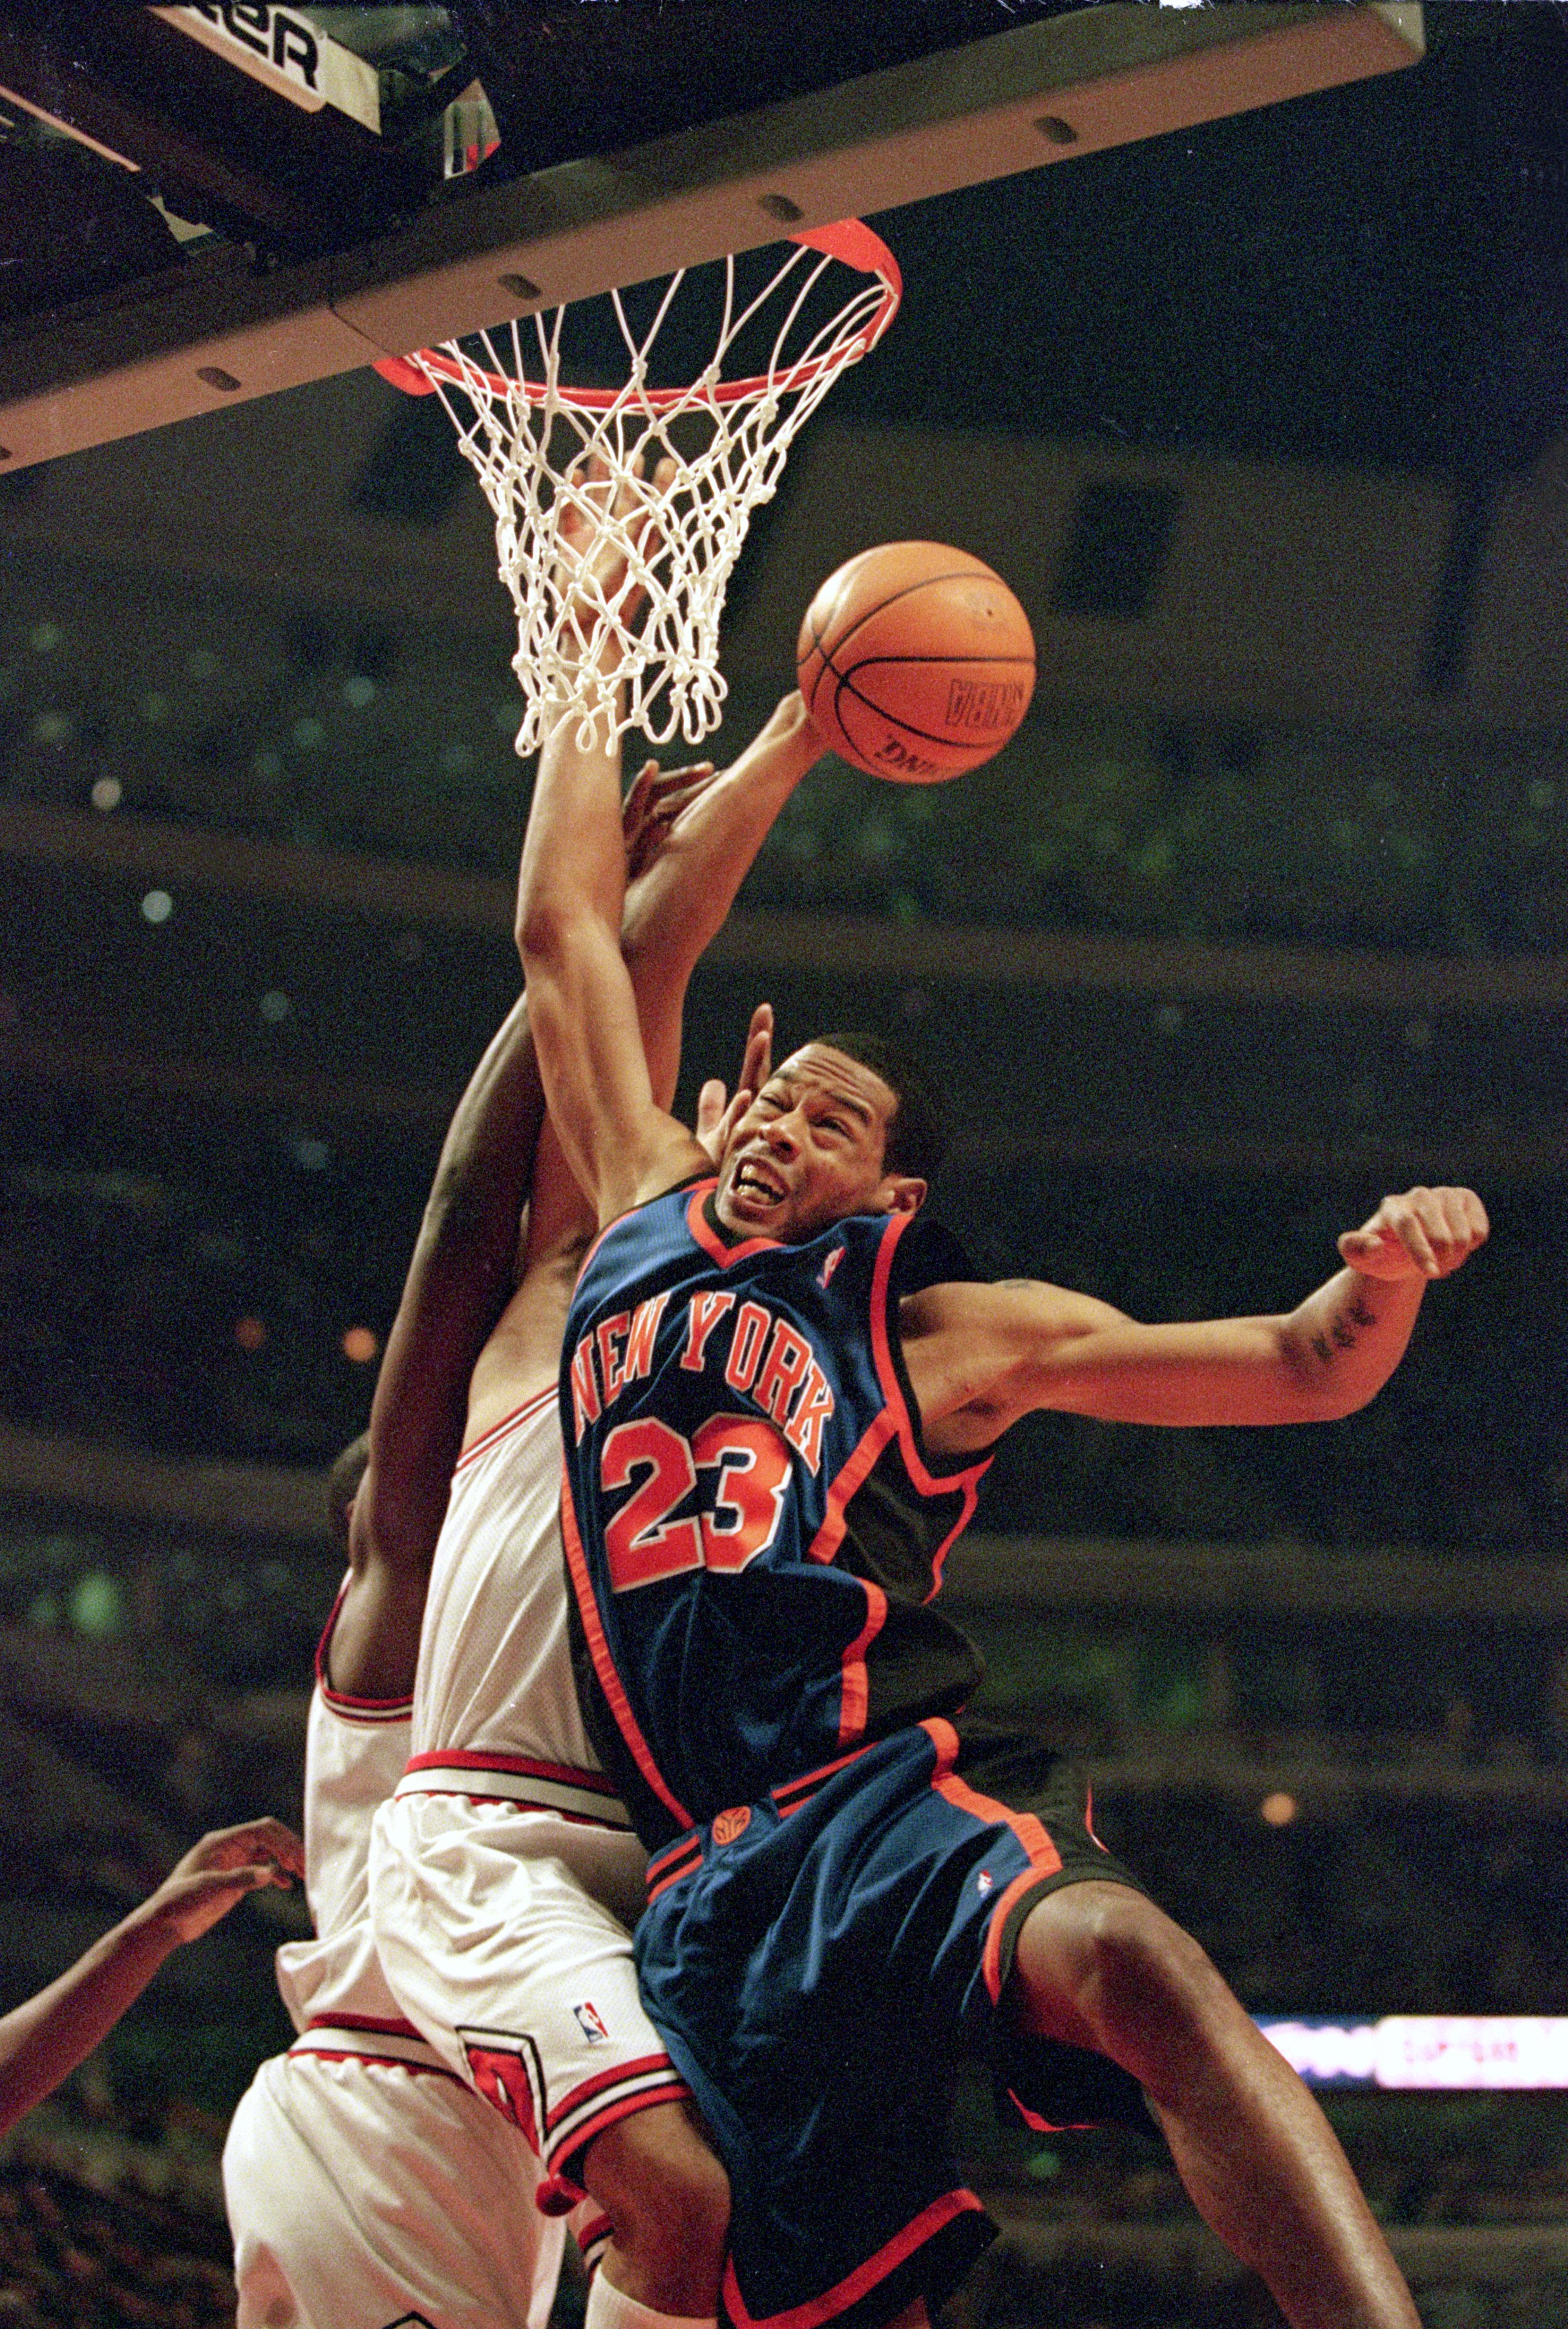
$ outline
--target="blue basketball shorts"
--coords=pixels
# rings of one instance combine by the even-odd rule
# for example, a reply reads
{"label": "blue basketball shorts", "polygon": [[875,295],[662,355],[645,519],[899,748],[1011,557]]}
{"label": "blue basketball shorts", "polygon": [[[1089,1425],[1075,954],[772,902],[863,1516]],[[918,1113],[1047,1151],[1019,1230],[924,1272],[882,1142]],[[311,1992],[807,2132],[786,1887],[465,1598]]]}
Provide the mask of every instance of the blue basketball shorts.
{"label": "blue basketball shorts", "polygon": [[1153,2132],[1135,2081],[1102,2056],[1015,2034],[1000,2004],[1023,1919],[1039,1899],[1069,1883],[1097,1878],[1142,1887],[1093,1837],[1086,1787],[1075,1766],[1053,1757],[1025,1814],[977,1789],[950,1723],[931,1719],[723,1814],[655,1854],[635,1950],[646,2007],[692,2092],[731,2178],[733,2206],[723,2305],[733,2329],[874,2329],[921,2296],[934,2311],[959,2283],[997,2230],[951,2160],[949,2123],[959,2060],[981,2059],[1031,2126],[1057,2127],[1123,2118]]}

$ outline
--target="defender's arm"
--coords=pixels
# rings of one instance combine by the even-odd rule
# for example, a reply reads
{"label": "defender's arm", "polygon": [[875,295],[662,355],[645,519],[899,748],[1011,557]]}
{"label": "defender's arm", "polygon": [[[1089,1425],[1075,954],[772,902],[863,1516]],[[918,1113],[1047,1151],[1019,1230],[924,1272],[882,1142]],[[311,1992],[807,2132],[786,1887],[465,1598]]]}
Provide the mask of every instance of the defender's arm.
{"label": "defender's arm", "polygon": [[580,745],[578,714],[569,707],[557,721],[542,750],[520,872],[516,933],[553,1127],[572,1172],[601,1224],[693,1168],[694,1143],[656,1103],[641,1039],[634,992],[619,943],[626,874],[621,834],[619,743]]}
{"label": "defender's arm", "polygon": [[366,1469],[353,1504],[348,1550],[354,1581],[334,1627],[329,1656],[334,1688],[353,1696],[399,1698],[411,1689],[430,1564],[463,1439],[471,1370],[512,1293],[519,1213],[528,1190],[543,1117],[543,1098],[524,1000],[520,997],[486,1051],[449,1125],[371,1405]]}
{"label": "defender's arm", "polygon": [[[567,713],[543,748],[520,880],[517,930],[555,1136],[601,1223],[707,1163],[687,1132],[666,1113],[678,1061],[680,1019],[687,981],[787,797],[824,749],[793,692],[733,766],[705,787],[682,813],[647,873],[624,902],[618,751],[579,747],[576,718]],[[614,812],[615,872],[609,872],[604,831]]]}

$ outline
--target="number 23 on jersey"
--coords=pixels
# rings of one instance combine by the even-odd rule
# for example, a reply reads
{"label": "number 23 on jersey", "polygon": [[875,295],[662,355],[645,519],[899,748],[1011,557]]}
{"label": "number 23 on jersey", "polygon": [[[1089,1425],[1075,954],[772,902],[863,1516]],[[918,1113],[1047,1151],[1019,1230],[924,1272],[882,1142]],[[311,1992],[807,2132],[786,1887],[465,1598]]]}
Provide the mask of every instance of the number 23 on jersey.
{"label": "number 23 on jersey", "polygon": [[[790,1453],[777,1431],[759,1417],[723,1412],[708,1418],[689,1439],[656,1418],[644,1417],[618,1425],[604,1440],[600,1462],[601,1487],[610,1495],[631,1489],[604,1529],[603,1540],[611,1590],[619,1593],[698,1569],[735,1574],[745,1568],[774,1541],[790,1475]],[[675,1514],[701,1491],[701,1508],[675,1518]]]}

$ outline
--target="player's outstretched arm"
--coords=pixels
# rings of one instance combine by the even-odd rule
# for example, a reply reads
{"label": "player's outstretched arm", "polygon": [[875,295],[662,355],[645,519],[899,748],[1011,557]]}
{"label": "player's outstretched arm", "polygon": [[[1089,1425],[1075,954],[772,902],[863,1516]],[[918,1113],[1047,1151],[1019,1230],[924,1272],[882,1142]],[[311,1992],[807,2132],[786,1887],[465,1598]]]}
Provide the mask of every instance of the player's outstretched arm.
{"label": "player's outstretched arm", "polygon": [[189,1852],[152,1895],[97,1942],[62,1975],[34,1997],[0,2018],[0,2133],[39,2103],[94,2050],[143,1991],[174,1948],[203,1934],[248,1892],[304,1874],[303,1846],[285,1825],[269,1817],[209,1834]]}
{"label": "player's outstretched arm", "polygon": [[[623,903],[619,945],[644,1065],[648,1105],[665,1127],[679,1067],[682,1017],[686,990],[694,965],[724,920],[741,882],[791,792],[824,750],[797,690],[784,697],[762,730],[730,768],[715,776],[710,764],[668,775],[649,760],[632,786],[625,807],[626,861],[632,875]],[[530,1248],[536,1252],[553,1234],[549,1199],[557,1140],[584,1185],[594,1188],[596,1218],[602,1220],[703,1164],[688,1143],[658,1145],[655,1174],[633,1183],[629,1174],[605,1187],[590,1180],[553,1103],[550,1129],[542,1151],[540,1200]],[[589,1135],[594,1144],[610,1145],[613,1127],[608,1118]],[[535,1015],[545,1007],[534,983]]]}
{"label": "player's outstretched arm", "polygon": [[645,1056],[635,996],[620,946],[626,864],[621,848],[619,743],[581,745],[578,715],[570,708],[560,716],[543,747],[520,873],[516,932],[552,1124],[572,1171],[601,1223],[692,1169],[691,1136],[657,1106]]}
{"label": "player's outstretched arm", "polygon": [[1479,1199],[1469,1190],[1418,1188],[1384,1199],[1366,1223],[1338,1240],[1346,1267],[1287,1315],[1145,1325],[1090,1297],[1044,1285],[944,1286],[907,1299],[901,1315],[912,1381],[932,1447],[950,1453],[982,1447],[1028,1410],[1045,1408],[1110,1420],[1157,1425],[1260,1425],[1334,1419],[1369,1402],[1403,1358],[1427,1284],[1453,1273],[1487,1239],[1488,1222]]}

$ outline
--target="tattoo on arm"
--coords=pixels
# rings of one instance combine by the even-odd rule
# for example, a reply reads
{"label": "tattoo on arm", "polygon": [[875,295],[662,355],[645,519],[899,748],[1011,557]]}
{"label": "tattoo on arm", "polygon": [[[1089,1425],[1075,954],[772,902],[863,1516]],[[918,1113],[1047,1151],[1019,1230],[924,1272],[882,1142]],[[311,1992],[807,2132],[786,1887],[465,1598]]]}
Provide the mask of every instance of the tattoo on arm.
{"label": "tattoo on arm", "polygon": [[1321,1363],[1327,1366],[1333,1364],[1335,1350],[1348,1352],[1355,1347],[1359,1339],[1357,1329],[1364,1331],[1377,1326],[1377,1316],[1359,1293],[1351,1297],[1344,1310],[1338,1312],[1329,1320],[1327,1331],[1315,1334],[1312,1338],[1313,1347]]}

